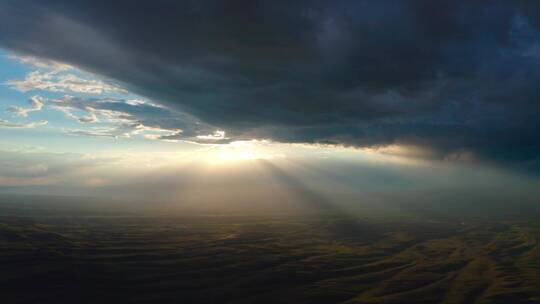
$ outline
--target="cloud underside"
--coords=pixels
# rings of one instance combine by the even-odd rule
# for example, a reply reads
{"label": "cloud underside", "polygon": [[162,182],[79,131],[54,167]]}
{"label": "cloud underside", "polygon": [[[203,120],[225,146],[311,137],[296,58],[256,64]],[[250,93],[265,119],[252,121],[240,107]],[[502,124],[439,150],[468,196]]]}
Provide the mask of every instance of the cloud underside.
{"label": "cloud underside", "polygon": [[399,143],[424,146],[442,155],[451,155],[464,151],[476,157],[506,162],[527,164],[538,157],[540,150],[540,86],[540,4],[532,1],[453,1],[444,3],[429,1],[218,1],[153,1],[134,5],[129,1],[108,1],[106,6],[93,1],[33,1],[7,0],[0,13],[0,45],[21,53],[64,62],[117,81],[129,90],[175,109],[195,116],[203,122],[225,130],[230,138],[266,138],[284,142],[330,143],[357,146],[375,146]]}

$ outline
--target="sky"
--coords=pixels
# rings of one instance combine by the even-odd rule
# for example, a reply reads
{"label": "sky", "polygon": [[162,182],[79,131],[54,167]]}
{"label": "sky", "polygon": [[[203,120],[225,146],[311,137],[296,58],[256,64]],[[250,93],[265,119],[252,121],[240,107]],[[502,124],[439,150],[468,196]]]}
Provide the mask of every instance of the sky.
{"label": "sky", "polygon": [[0,191],[12,193],[97,196],[111,199],[155,201],[188,205],[205,205],[208,210],[253,204],[278,209],[310,200],[313,208],[328,208],[398,202],[461,201],[536,202],[539,194],[540,152],[540,105],[538,99],[540,75],[540,4],[530,1],[153,1],[135,4],[131,1],[0,0]]}

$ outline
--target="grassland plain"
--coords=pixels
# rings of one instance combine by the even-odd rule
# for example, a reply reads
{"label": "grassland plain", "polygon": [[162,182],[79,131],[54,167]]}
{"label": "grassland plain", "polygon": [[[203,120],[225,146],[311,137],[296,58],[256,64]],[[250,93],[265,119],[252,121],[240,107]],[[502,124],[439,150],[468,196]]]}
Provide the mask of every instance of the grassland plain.
{"label": "grassland plain", "polygon": [[0,289],[4,303],[536,303],[540,302],[540,225],[538,221],[503,220],[489,221],[479,219],[466,222],[413,218],[383,218],[331,216],[191,216],[161,217],[121,216],[59,216],[0,216]]}

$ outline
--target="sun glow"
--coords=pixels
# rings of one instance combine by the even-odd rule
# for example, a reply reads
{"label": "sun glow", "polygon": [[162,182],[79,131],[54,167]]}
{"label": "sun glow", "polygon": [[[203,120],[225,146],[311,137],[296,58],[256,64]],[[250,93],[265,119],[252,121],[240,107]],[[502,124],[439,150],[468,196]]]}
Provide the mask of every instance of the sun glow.
{"label": "sun glow", "polygon": [[225,162],[230,161],[246,160],[265,159],[273,158],[272,156],[265,153],[257,152],[258,151],[243,150],[237,151],[239,150],[234,150],[230,151],[220,151],[217,155],[217,160]]}
{"label": "sun glow", "polygon": [[220,145],[216,146],[207,153],[207,160],[211,163],[227,163],[263,159],[272,159],[285,157],[285,154],[281,152],[272,145],[268,145],[266,142],[260,141],[239,141],[224,145]]}

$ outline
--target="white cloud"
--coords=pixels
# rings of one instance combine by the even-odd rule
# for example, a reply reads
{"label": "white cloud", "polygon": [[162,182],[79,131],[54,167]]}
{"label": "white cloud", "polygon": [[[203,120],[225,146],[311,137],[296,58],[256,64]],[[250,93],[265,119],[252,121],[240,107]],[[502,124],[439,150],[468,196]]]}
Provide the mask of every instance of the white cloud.
{"label": "white cloud", "polygon": [[127,91],[119,87],[97,79],[84,79],[74,74],[64,73],[63,70],[48,71],[50,72],[35,71],[31,72],[22,80],[9,80],[4,83],[17,91],[26,92],[33,90],[43,90],[53,92],[68,92],[92,94],[115,93],[127,93]]}
{"label": "white cloud", "polygon": [[78,121],[76,122],[83,123],[94,123],[99,121],[99,120],[95,113],[88,108],[84,111],[88,114],[84,116],[77,115],[73,113],[77,110],[71,107],[65,106],[52,105],[50,108],[63,112],[65,117],[71,120]]}
{"label": "white cloud", "polygon": [[27,108],[12,106],[8,108],[7,109],[6,111],[16,116],[23,117],[27,117],[29,112],[40,111],[43,107],[43,103],[40,96],[33,96],[29,98],[30,107]]}
{"label": "white cloud", "polygon": [[25,65],[29,65],[35,68],[48,70],[57,71],[72,69],[73,67],[67,64],[56,61],[30,56],[16,55],[9,55],[8,58],[12,60],[18,61],[20,63]]}
{"label": "white cloud", "polygon": [[165,129],[146,126],[136,121],[114,125],[110,127],[97,127],[85,129],[76,129],[66,130],[65,133],[69,135],[82,136],[102,137],[117,138],[129,138],[136,135],[143,134],[143,137],[149,139],[161,139],[162,136],[172,136],[181,133],[182,131],[178,129]]}
{"label": "white cloud", "polygon": [[95,99],[80,98],[69,96],[64,96],[63,98],[47,100],[49,107],[63,112],[67,118],[83,124],[100,124],[96,126],[83,129],[77,129],[67,130],[66,133],[72,135],[119,138],[128,138],[140,134],[149,139],[161,139],[162,136],[168,136],[177,135],[183,131],[177,126],[164,126],[160,124],[169,121],[180,122],[177,117],[167,109],[162,106],[158,106],[150,103],[138,100],[108,99],[109,98]]}
{"label": "white cloud", "polygon": [[122,131],[123,128],[115,127],[108,128],[102,128],[80,129],[69,129],[64,132],[69,135],[80,136],[103,137],[115,138],[124,137],[130,137],[130,132]]}
{"label": "white cloud", "polygon": [[49,122],[45,120],[35,121],[37,122],[23,123],[15,123],[0,119],[0,128],[12,128],[16,129],[33,128],[37,126],[45,125]]}
{"label": "white cloud", "polygon": [[27,74],[25,78],[21,80],[19,79],[9,80],[4,83],[14,89],[23,92],[27,92],[33,90],[43,90],[53,92],[67,92],[91,94],[116,93],[129,93],[118,86],[96,78],[92,74],[81,71],[74,67],[67,64],[51,60],[28,56],[12,55],[7,57],[36,69],[38,69]]}
{"label": "white cloud", "polygon": [[[85,99],[69,96],[64,96],[63,98],[46,100],[51,108],[63,112],[66,118],[82,123],[96,123],[101,121],[105,122],[121,124],[134,122],[135,119],[130,114],[120,111],[104,108],[106,106],[116,103],[122,103],[117,100],[107,99]],[[143,104],[142,103],[132,104],[125,103],[131,106],[136,107]]]}

